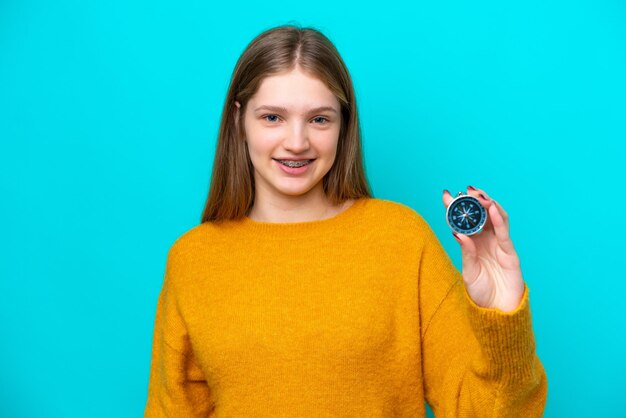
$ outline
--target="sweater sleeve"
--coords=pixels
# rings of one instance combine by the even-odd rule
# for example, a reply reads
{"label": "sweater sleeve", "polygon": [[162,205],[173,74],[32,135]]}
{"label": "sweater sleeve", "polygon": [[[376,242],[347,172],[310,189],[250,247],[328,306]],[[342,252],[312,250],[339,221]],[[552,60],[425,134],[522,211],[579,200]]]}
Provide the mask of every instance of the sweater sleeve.
{"label": "sweater sleeve", "polygon": [[191,347],[185,324],[178,307],[174,283],[176,277],[179,273],[178,258],[174,247],[169,251],[163,283],[157,302],[156,315],[153,338],[147,401],[143,417],[150,418],[181,417],[207,417],[211,408],[210,391],[202,371],[198,365]]}
{"label": "sweater sleeve", "polygon": [[531,321],[528,286],[519,307],[511,312],[483,308],[475,304],[466,292],[461,273],[455,266],[430,227],[425,223],[426,237],[420,261],[420,309],[422,313],[422,354],[425,397],[437,417],[542,417],[548,391],[545,371],[535,351],[535,344]]}

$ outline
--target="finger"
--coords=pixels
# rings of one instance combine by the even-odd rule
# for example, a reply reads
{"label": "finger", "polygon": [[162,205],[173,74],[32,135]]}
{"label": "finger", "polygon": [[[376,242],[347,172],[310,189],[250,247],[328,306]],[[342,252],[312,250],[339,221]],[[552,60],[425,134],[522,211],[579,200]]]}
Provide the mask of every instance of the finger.
{"label": "finger", "polygon": [[472,196],[477,198],[482,205],[486,208],[491,204],[489,203],[493,200],[490,197],[484,190],[476,188],[472,186],[467,186],[468,192],[468,194]]}
{"label": "finger", "polygon": [[497,207],[501,216],[504,220],[507,225],[509,224],[509,218],[508,214],[504,209],[497,201],[493,200],[493,204]]}
{"label": "finger", "polygon": [[453,232],[452,234],[460,245],[462,254],[462,270],[464,281],[468,284],[472,284],[480,274],[480,265],[478,261],[476,246],[471,237],[466,235]]}
{"label": "finger", "polygon": [[504,219],[495,201],[493,203],[489,208],[489,213],[491,220],[495,233],[497,241],[499,245],[506,254],[515,256],[516,252],[510,237],[509,228],[508,222]]}
{"label": "finger", "polygon": [[444,189],[442,199],[444,206],[447,208],[450,204],[454,198],[453,197],[450,192],[446,189]]}

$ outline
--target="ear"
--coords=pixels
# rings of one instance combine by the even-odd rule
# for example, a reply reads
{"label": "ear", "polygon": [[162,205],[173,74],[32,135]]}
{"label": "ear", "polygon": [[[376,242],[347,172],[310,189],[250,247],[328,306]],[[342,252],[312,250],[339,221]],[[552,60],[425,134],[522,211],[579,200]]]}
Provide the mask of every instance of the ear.
{"label": "ear", "polygon": [[235,117],[234,115],[235,122],[237,125],[239,118],[239,113],[241,106],[239,102],[235,100],[235,104],[236,108],[234,111]]}
{"label": "ear", "polygon": [[241,104],[237,101],[235,99],[235,107],[236,105],[234,119],[236,129],[239,129],[239,123]]}

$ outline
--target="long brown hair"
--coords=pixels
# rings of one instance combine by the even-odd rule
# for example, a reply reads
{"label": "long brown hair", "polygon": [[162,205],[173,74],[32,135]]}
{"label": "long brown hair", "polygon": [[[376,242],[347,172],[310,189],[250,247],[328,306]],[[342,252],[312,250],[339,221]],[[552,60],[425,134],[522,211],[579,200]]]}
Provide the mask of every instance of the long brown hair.
{"label": "long brown hair", "polygon": [[[372,196],[365,172],[362,151],[360,129],[356,100],[352,81],[346,66],[335,47],[328,38],[318,30],[310,27],[302,28],[292,25],[283,25],[264,31],[250,42],[238,60],[232,75],[222,113],[209,193],[201,219],[201,223],[238,219],[246,215],[253,205],[255,195],[254,172],[245,141],[244,118],[247,103],[256,92],[265,77],[294,69],[297,64],[306,72],[324,82],[340,102],[342,119],[335,162],[323,179],[323,190],[332,205],[337,205],[349,199]],[[240,103],[239,121],[236,117],[235,101]]]}

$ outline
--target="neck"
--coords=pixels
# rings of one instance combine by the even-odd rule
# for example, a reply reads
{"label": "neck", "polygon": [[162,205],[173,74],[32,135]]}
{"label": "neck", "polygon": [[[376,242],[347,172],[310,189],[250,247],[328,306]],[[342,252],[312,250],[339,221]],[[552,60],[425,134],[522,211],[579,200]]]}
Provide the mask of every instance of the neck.
{"label": "neck", "polygon": [[289,196],[270,199],[264,199],[257,196],[253,205],[248,215],[250,219],[261,222],[281,223],[294,222],[306,222],[326,219],[334,216],[338,213],[349,207],[352,201],[347,201],[342,204],[336,206],[332,206],[324,194],[320,195],[315,195]]}

